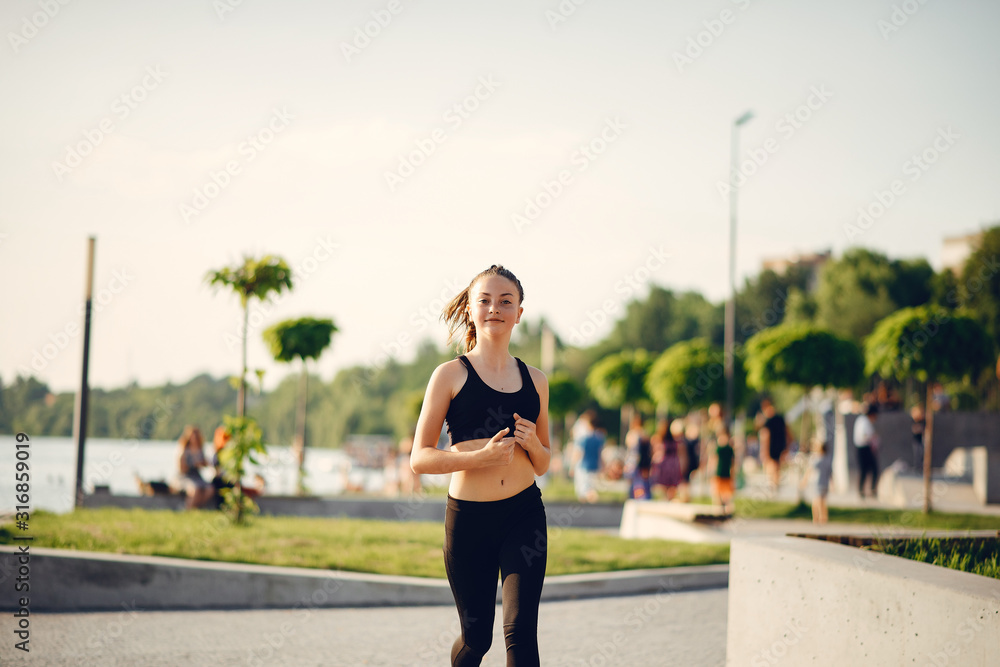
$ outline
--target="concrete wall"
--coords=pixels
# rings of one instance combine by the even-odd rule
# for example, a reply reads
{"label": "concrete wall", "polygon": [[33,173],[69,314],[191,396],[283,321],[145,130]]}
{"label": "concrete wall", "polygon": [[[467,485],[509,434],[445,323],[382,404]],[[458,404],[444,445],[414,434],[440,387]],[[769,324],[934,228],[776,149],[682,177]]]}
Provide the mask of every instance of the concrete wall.
{"label": "concrete wall", "polygon": [[1000,581],[820,540],[782,537],[732,540],[731,547],[726,665],[760,667],[771,665],[995,665],[1000,645]]}
{"label": "concrete wall", "polygon": [[983,504],[994,503],[1000,503],[1000,450],[995,449],[991,450],[985,447],[978,447],[971,450],[973,474],[973,489],[978,500]]}
{"label": "concrete wall", "polygon": [[[942,412],[934,414],[934,425],[932,463],[933,467],[943,467],[948,456],[955,448],[986,447],[1000,456],[1000,413],[974,412]],[[879,468],[886,468],[899,458],[909,463],[913,460],[912,445],[911,420],[907,410],[879,413],[875,426],[881,440],[879,459]],[[847,414],[848,442],[853,449],[853,424],[856,416]],[[850,449],[850,468],[856,468],[856,454]]]}
{"label": "concrete wall", "polygon": [[[288,516],[337,517],[444,522],[446,501],[442,499],[317,498],[263,496],[257,501],[263,515]],[[549,526],[589,528],[618,528],[621,522],[622,504],[586,504],[544,501]],[[107,494],[95,494],[85,497],[84,507],[109,507],[181,510],[185,504],[182,496],[115,496]]]}
{"label": "concrete wall", "polygon": [[[32,612],[210,609],[313,608],[400,605],[450,605],[455,603],[447,580],[189,560],[148,556],[135,556],[31,547],[28,562],[30,589],[28,607]],[[542,600],[679,591],[726,587],[728,579],[727,564],[545,577]],[[17,547],[0,546],[0,586],[12,593],[0,596],[0,610],[17,610],[17,600],[12,589],[19,569]]]}

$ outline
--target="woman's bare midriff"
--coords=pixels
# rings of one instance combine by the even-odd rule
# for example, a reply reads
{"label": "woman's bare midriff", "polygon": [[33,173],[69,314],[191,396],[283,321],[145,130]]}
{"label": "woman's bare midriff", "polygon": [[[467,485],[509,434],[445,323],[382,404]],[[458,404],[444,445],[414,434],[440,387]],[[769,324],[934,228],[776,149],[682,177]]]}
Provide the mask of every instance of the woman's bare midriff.
{"label": "woman's bare midriff", "polygon": [[[449,488],[449,495],[457,499],[475,501],[494,501],[511,497],[529,487],[534,481],[534,471],[529,457],[523,448],[515,444],[513,458],[509,464],[453,472]],[[450,450],[456,452],[480,451],[489,441],[489,437],[461,442],[451,445]]]}

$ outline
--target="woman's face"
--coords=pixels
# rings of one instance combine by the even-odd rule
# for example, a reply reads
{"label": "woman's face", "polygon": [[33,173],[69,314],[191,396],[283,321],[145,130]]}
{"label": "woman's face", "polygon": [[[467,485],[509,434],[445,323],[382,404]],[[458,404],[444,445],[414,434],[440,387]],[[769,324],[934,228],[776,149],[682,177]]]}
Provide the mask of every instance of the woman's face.
{"label": "woman's face", "polygon": [[475,283],[470,290],[469,313],[478,333],[494,333],[499,334],[505,331],[509,333],[518,321],[523,310],[519,305],[519,296],[516,285],[507,278],[493,275],[482,278]]}

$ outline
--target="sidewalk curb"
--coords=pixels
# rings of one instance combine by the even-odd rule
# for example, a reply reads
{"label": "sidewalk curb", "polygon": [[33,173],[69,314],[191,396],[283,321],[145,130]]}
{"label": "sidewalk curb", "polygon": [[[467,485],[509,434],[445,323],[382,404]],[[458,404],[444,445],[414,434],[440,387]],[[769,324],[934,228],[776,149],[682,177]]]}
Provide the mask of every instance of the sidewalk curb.
{"label": "sidewalk curb", "polygon": [[[455,603],[447,580],[193,560],[152,556],[138,556],[33,547],[30,552],[30,576],[29,609],[37,612],[302,608],[382,606],[449,605]],[[545,601],[718,588],[728,587],[728,564],[596,573],[546,577],[541,600]],[[0,586],[11,589],[19,567],[16,547],[0,546]],[[0,610],[18,610],[18,601],[12,592],[0,598]]]}

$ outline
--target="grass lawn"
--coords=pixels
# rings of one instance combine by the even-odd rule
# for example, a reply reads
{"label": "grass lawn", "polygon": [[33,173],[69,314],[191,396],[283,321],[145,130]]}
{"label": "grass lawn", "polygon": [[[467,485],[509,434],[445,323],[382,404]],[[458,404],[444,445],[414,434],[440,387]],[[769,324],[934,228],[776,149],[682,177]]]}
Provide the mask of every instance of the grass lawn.
{"label": "grass lawn", "polygon": [[[219,513],[130,510],[103,508],[77,510],[69,514],[33,513],[31,519],[32,546],[169,557],[444,578],[442,524],[428,522],[399,522],[355,519],[263,516],[252,519],[250,526],[235,528]],[[729,545],[707,545],[657,540],[627,540],[591,531],[550,526],[547,574],[552,575],[632,569],[728,563]],[[17,529],[10,523],[0,526],[0,544],[13,544]]]}
{"label": "grass lawn", "polygon": [[[1000,517],[995,515],[959,514],[933,512],[927,515],[918,510],[885,509],[873,508],[846,508],[830,507],[828,513],[830,523],[845,523],[883,525],[899,528],[967,530],[1000,530]],[[783,502],[762,501],[751,498],[736,496],[736,516],[749,519],[802,519],[811,520],[811,508],[805,503],[798,504]]]}
{"label": "grass lawn", "polygon": [[876,542],[869,548],[874,551],[989,577],[1000,579],[1000,545],[997,540],[977,542],[971,545],[938,538]]}

